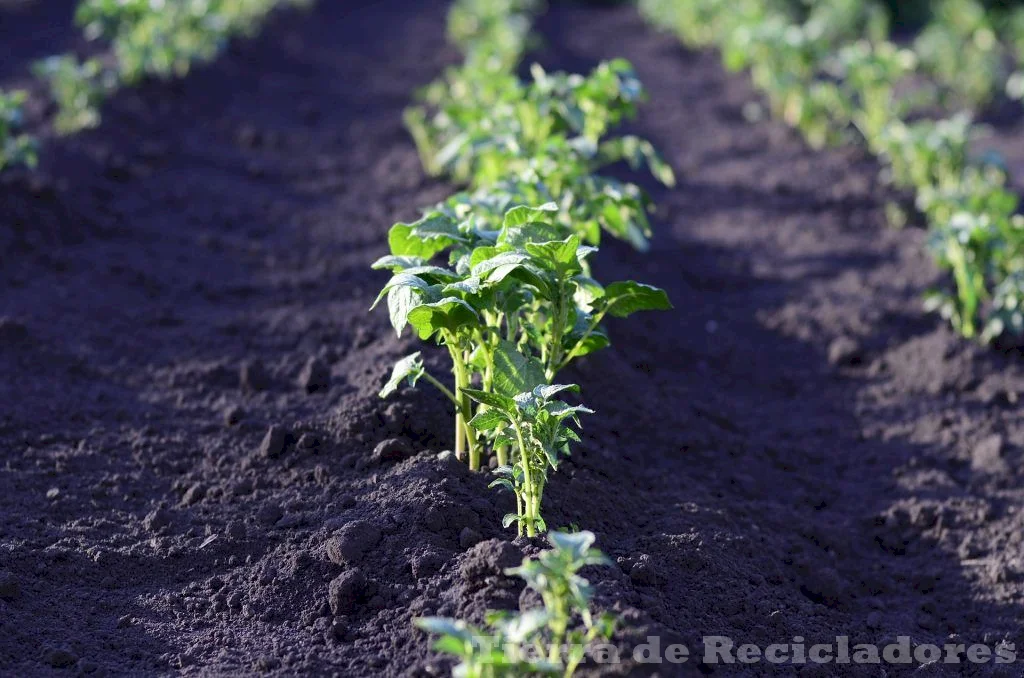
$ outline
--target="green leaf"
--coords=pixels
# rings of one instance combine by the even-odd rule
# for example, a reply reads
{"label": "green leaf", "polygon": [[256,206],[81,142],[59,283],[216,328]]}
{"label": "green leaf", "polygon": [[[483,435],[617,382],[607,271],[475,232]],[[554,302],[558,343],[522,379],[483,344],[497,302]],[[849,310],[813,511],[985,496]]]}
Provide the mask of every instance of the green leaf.
{"label": "green leaf", "polygon": [[549,533],[548,538],[551,544],[557,549],[568,552],[574,560],[581,559],[585,557],[590,549],[596,541],[596,537],[592,532],[586,531],[574,532],[576,533],[558,532],[553,532]]}
{"label": "green leaf", "polygon": [[463,240],[455,221],[444,215],[435,212],[412,224],[399,223],[393,226],[389,232],[388,240],[392,255],[399,256],[414,256],[428,260],[441,251],[454,244]]}
{"label": "green leaf", "polygon": [[514,400],[510,397],[497,393],[468,388],[462,388],[460,391],[475,401],[493,408],[503,413],[511,415],[516,411]]}
{"label": "green leaf", "polygon": [[545,222],[549,220],[551,216],[557,214],[559,209],[556,203],[550,202],[536,208],[525,206],[518,206],[508,210],[505,214],[503,222],[503,228],[520,226],[527,223],[534,222]]}
{"label": "green leaf", "polygon": [[467,303],[463,300],[455,297],[447,297],[436,302],[418,305],[407,312],[408,323],[414,327],[421,339],[427,339],[435,333],[442,330],[453,332],[464,326],[478,321],[477,312]]}
{"label": "green leaf", "polygon": [[419,628],[432,634],[450,636],[471,643],[473,640],[473,629],[461,621],[448,618],[436,617],[422,617],[414,619],[414,625]]}
{"label": "green leaf", "polygon": [[532,357],[521,354],[513,343],[502,339],[494,353],[494,362],[493,387],[495,392],[511,398],[523,392],[531,391],[536,386],[546,381],[543,367],[539,361]]}
{"label": "green leaf", "polygon": [[566,229],[558,225],[546,222],[528,222],[526,223],[503,227],[498,237],[498,244],[514,247],[521,248],[527,243],[561,241],[566,235]]}
{"label": "green leaf", "polygon": [[499,410],[495,409],[489,409],[485,411],[479,412],[469,421],[469,425],[478,431],[487,431],[508,424],[508,416]]}
{"label": "green leaf", "polygon": [[664,290],[653,286],[632,281],[614,282],[607,286],[604,297],[598,301],[608,313],[615,317],[624,318],[635,312],[647,310],[668,310],[673,308]]}
{"label": "green leaf", "polygon": [[405,273],[396,273],[381,290],[370,308],[371,312],[377,306],[383,297],[393,289],[397,287],[410,287],[425,292],[429,289],[430,285],[424,280],[416,276]]}
{"label": "green leaf", "polygon": [[580,261],[577,254],[580,244],[579,237],[574,234],[563,240],[553,241],[540,243],[528,242],[524,244],[524,248],[530,255],[543,262],[549,267],[561,271],[582,271]]}
{"label": "green leaf", "polygon": [[445,285],[442,291],[445,294],[456,294],[473,295],[479,293],[481,286],[481,281],[479,277],[475,276],[471,276],[459,281]]}
{"label": "green leaf", "polygon": [[375,261],[370,267],[375,270],[389,269],[396,273],[403,271],[410,268],[426,265],[426,261],[420,257],[410,256],[403,256],[387,255]]}
{"label": "green leaf", "polygon": [[456,656],[468,658],[473,654],[473,651],[471,643],[451,635],[444,635],[435,642],[433,646],[436,651],[456,655]]}
{"label": "green leaf", "polygon": [[528,260],[528,256],[519,252],[504,252],[479,263],[471,269],[471,274],[494,284],[502,280]]}
{"label": "green leaf", "polygon": [[552,385],[539,385],[533,389],[533,394],[537,397],[546,400],[550,399],[559,393],[567,391],[578,393],[580,390],[579,386],[574,384],[554,384]]}
{"label": "green leaf", "polygon": [[418,351],[402,359],[397,362],[394,367],[390,379],[378,395],[382,398],[386,398],[398,389],[402,381],[408,379],[409,386],[414,386],[423,373],[423,363],[421,357],[421,353]]}
{"label": "green leaf", "polygon": [[410,286],[398,286],[391,288],[388,292],[388,305],[390,321],[398,336],[400,336],[408,322],[408,315],[413,308],[422,303],[422,298],[415,288]]}

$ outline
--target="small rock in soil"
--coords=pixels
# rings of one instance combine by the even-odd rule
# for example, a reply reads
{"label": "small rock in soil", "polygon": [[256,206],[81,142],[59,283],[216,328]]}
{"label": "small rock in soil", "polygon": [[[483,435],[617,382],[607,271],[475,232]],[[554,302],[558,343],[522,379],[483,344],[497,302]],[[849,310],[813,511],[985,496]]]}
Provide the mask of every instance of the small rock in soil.
{"label": "small rock in soil", "polygon": [[329,603],[332,611],[335,615],[351,613],[362,600],[367,588],[365,577],[359,569],[352,569],[344,572],[331,581],[329,585]]}
{"label": "small rock in soil", "polygon": [[253,392],[265,390],[269,387],[270,379],[269,375],[262,362],[255,360],[254,361],[246,362],[241,365],[239,373],[239,378],[240,388],[244,391]]}
{"label": "small rock in soil", "polygon": [[410,564],[413,575],[417,578],[429,577],[437,573],[441,568],[446,560],[440,553],[429,551],[413,558]]}
{"label": "small rock in soil", "polygon": [[466,583],[481,582],[488,577],[503,575],[505,569],[520,565],[522,560],[522,553],[511,543],[497,539],[491,539],[479,543],[468,551],[460,567],[460,574]]}
{"label": "small rock in soil", "polygon": [[21,343],[27,341],[29,334],[27,327],[19,321],[9,317],[0,317],[0,345],[12,345]]}
{"label": "small rock in soil", "polygon": [[836,366],[849,366],[859,364],[862,360],[863,356],[861,348],[858,342],[849,337],[841,336],[831,342],[828,349],[828,360],[831,365]]}
{"label": "small rock in soil", "polygon": [[432,532],[440,532],[446,529],[447,524],[444,512],[435,506],[430,506],[424,513],[421,519],[422,525],[428,530]]}
{"label": "small rock in soil", "polygon": [[44,659],[47,664],[54,668],[67,668],[73,666],[78,660],[77,656],[68,650],[61,648],[52,648],[47,650],[44,655]]}
{"label": "small rock in soil", "polygon": [[267,502],[260,507],[255,516],[258,523],[266,527],[272,526],[280,520],[284,515],[283,509],[275,503],[271,502]]}
{"label": "small rock in soil", "polygon": [[984,438],[972,451],[971,467],[973,471],[994,474],[1002,474],[1008,470],[1008,465],[1002,457],[1004,442],[1003,437],[997,433]]}
{"label": "small rock in soil", "polygon": [[314,434],[306,433],[302,433],[296,443],[297,448],[304,450],[313,450],[320,446],[320,440]]}
{"label": "small rock in soil", "polygon": [[244,417],[244,410],[238,406],[230,406],[224,410],[223,419],[226,426],[234,426],[241,422]]}
{"label": "small rock in soil", "polygon": [[649,586],[656,585],[658,580],[657,571],[655,566],[650,556],[646,554],[642,554],[634,563],[631,568],[629,574],[632,581],[638,585]]}
{"label": "small rock in soil", "polygon": [[204,498],[206,494],[206,487],[200,483],[196,483],[190,486],[183,496],[181,503],[185,506],[190,506],[196,504]]}
{"label": "small rock in soil", "polygon": [[468,549],[481,541],[482,537],[479,532],[468,527],[464,527],[460,533],[459,538],[460,546],[464,549]]}
{"label": "small rock in soil", "polygon": [[144,528],[151,532],[158,532],[171,524],[174,515],[168,510],[163,508],[159,508],[152,511],[144,518],[143,523]]}
{"label": "small rock in soil", "polygon": [[326,546],[327,554],[331,561],[339,565],[351,565],[361,560],[365,554],[379,543],[381,538],[381,530],[370,522],[359,520],[350,523],[341,529],[340,533],[328,539]]}
{"label": "small rock in soil", "polygon": [[834,568],[809,566],[803,568],[801,587],[801,592],[814,602],[822,604],[832,608],[840,608],[846,597],[844,583]]}
{"label": "small rock in soil", "polygon": [[0,573],[0,599],[11,601],[17,598],[20,594],[20,587],[17,581],[11,573]]}
{"label": "small rock in soil", "polygon": [[409,442],[403,438],[391,438],[378,443],[373,452],[372,460],[377,463],[386,463],[397,462],[409,457],[413,454],[413,450]]}
{"label": "small rock in soil", "polygon": [[287,442],[288,435],[286,430],[282,427],[277,425],[272,425],[268,430],[263,439],[260,446],[259,452],[262,457],[269,458],[277,458],[284,452]]}
{"label": "small rock in soil", "polygon": [[299,377],[299,385],[309,394],[329,390],[331,376],[329,368],[317,358],[311,358],[305,365],[302,370]]}
{"label": "small rock in soil", "polygon": [[227,525],[226,532],[227,536],[232,539],[237,541],[244,540],[248,534],[245,525],[240,521],[232,521]]}

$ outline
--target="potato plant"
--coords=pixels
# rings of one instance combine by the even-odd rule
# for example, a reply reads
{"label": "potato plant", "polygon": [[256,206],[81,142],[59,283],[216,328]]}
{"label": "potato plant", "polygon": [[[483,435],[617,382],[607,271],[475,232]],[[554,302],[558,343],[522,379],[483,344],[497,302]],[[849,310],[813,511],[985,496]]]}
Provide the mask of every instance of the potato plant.
{"label": "potato plant", "polygon": [[593,643],[610,641],[617,622],[611,614],[595,615],[591,609],[593,591],[588,581],[578,573],[583,567],[609,565],[610,561],[593,546],[596,537],[588,531],[575,533],[550,532],[547,537],[552,548],[541,553],[534,559],[525,559],[521,566],[506,570],[506,574],[521,577],[528,587],[541,595],[542,607],[516,613],[503,611],[488,613],[485,628],[476,627],[459,620],[437,617],[417,618],[414,623],[417,627],[439,638],[434,645],[437,650],[454,656],[461,661],[452,674],[464,678],[511,678],[527,675],[573,676],[584,659],[587,647]]}
{"label": "potato plant", "polygon": [[936,5],[935,20],[924,29],[910,52],[888,41],[879,3],[848,0],[824,0],[806,5],[790,1],[725,3],[713,0],[678,3],[671,0],[642,0],[641,8],[652,21],[674,31],[692,46],[718,45],[727,67],[749,69],[756,85],[764,91],[775,114],[800,131],[812,146],[818,147],[848,138],[850,129],[883,161],[887,178],[897,187],[915,193],[915,205],[930,226],[929,248],[939,266],[951,274],[952,290],[933,290],[926,298],[926,308],[938,310],[964,337],[1019,342],[1024,339],[1019,293],[1024,257],[1018,202],[1004,169],[990,159],[973,159],[969,148],[979,129],[968,112],[937,120],[924,115],[944,100],[977,107],[989,103],[1003,86],[1011,96],[1024,96],[1024,75],[1010,73],[1024,58],[1024,9],[991,14],[976,0],[944,0]]}
{"label": "potato plant", "polygon": [[38,76],[49,81],[53,96],[59,107],[55,125],[60,133],[70,133],[98,125],[102,101],[122,86],[131,86],[150,76],[165,79],[185,76],[195,65],[211,61],[221,53],[231,38],[254,34],[270,10],[282,4],[305,4],[309,0],[181,0],[157,3],[150,0],[82,0],[76,9],[75,20],[88,40],[108,43],[113,53],[112,60],[91,59],[81,60],[72,53],[44,59],[34,68]]}
{"label": "potato plant", "polygon": [[23,120],[22,106],[25,100],[25,93],[20,91],[12,92],[5,92],[0,89],[0,172],[6,168],[20,165],[34,167],[37,160],[37,147],[36,140],[31,136],[22,132]]}
{"label": "potato plant", "polygon": [[406,123],[418,145],[425,168],[434,175],[447,175],[470,188],[441,207],[456,217],[469,209],[496,228],[508,206],[555,201],[560,207],[559,222],[574,227],[587,243],[597,245],[602,230],[646,250],[651,229],[647,216],[650,201],[640,187],[596,174],[603,167],[623,160],[636,169],[647,167],[658,181],[667,186],[675,185],[674,173],[648,141],[633,136],[607,137],[613,126],[634,115],[643,95],[643,88],[627,61],[617,60],[600,64],[589,76],[549,73],[536,65],[531,69],[532,82],[525,84],[509,73],[483,78],[469,65],[449,73],[446,79],[430,87],[424,95],[425,105],[407,110]]}
{"label": "potato plant", "polygon": [[[484,392],[511,398],[551,381],[572,361],[608,345],[609,340],[600,323],[608,316],[625,317],[641,310],[664,310],[672,308],[663,290],[631,281],[621,281],[604,286],[585,271],[583,262],[596,251],[550,218],[558,212],[553,203],[534,208],[519,206],[506,211],[500,231],[483,230],[471,216],[460,223],[440,213],[432,213],[412,224],[395,224],[389,235],[391,254],[376,261],[373,268],[390,270],[393,274],[378,296],[375,306],[386,298],[392,325],[399,335],[409,325],[422,340],[432,340],[447,349],[452,362],[454,389],[440,389],[454,403],[456,454],[466,453],[471,469],[479,469],[482,457],[481,442],[473,427],[468,426],[476,408],[466,391],[476,385]],[[388,395],[404,380],[414,383],[425,374],[420,362],[401,360],[381,395]],[[496,446],[497,463],[504,466],[509,462],[503,443]],[[448,266],[433,263],[442,253],[448,254]],[[438,386],[436,377],[427,380]]]}

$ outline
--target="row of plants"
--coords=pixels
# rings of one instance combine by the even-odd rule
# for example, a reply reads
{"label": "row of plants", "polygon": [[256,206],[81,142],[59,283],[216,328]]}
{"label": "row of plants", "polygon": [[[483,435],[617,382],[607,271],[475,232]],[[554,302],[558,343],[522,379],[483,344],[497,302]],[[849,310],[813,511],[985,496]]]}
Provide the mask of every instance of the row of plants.
{"label": "row of plants", "polygon": [[498,485],[514,491],[518,510],[504,519],[530,537],[547,528],[540,509],[549,474],[579,438],[576,429],[589,409],[562,399],[579,387],[557,383],[557,377],[570,363],[610,344],[602,321],[643,311],[672,308],[664,291],[635,281],[599,282],[589,262],[606,232],[642,249],[648,247],[650,200],[638,186],[599,174],[602,167],[621,161],[649,168],[657,179],[670,186],[675,177],[648,141],[630,136],[612,136],[614,126],[635,113],[644,91],[627,61],[602,63],[588,75],[549,73],[534,65],[529,81],[520,80],[514,71],[529,43],[529,19],[539,6],[531,0],[471,0],[456,3],[451,13],[450,34],[466,50],[466,60],[419,93],[419,104],[406,112],[406,121],[428,171],[464,185],[466,189],[427,210],[418,222],[394,224],[389,233],[390,253],[372,265],[393,272],[374,305],[386,299],[392,325],[399,335],[409,326],[420,339],[442,345],[449,355],[454,384],[450,388],[428,372],[419,351],[399,361],[381,395],[387,397],[401,385],[425,381],[436,387],[454,406],[455,453],[477,471],[493,458]]}
{"label": "row of plants", "polygon": [[[695,0],[683,3],[672,0],[641,0],[641,9],[652,22],[675,32],[691,48],[718,47],[728,69],[749,71],[756,86],[762,91],[773,114],[801,132],[813,148],[848,142],[861,143],[883,163],[885,181],[914,196],[914,207],[929,226],[929,247],[938,265],[950,273],[950,287],[929,291],[925,308],[938,311],[965,337],[1017,345],[1024,337],[1024,226],[1004,163],[993,154],[972,154],[970,145],[983,132],[968,110],[991,103],[1000,88],[1016,95],[1019,87],[1024,9],[994,15],[975,0],[942,0],[936,4],[934,20],[921,31],[910,49],[890,40],[888,14],[881,3],[857,0],[817,0],[807,3],[790,0]],[[893,203],[887,211],[896,226],[907,221],[907,211]],[[935,112],[961,106],[969,107],[948,117],[935,117]]]}
{"label": "row of plants", "polygon": [[[101,104],[113,93],[123,87],[136,85],[146,78],[170,79],[185,76],[195,65],[210,62],[220,54],[232,38],[253,35],[271,10],[281,5],[309,5],[313,0],[180,0],[173,2],[153,2],[149,0],[82,0],[75,11],[75,19],[87,40],[102,43],[104,56],[82,59],[72,53],[52,56],[33,64],[33,74],[48,82],[57,109],[53,127],[63,135],[99,125]],[[23,130],[23,107],[26,95],[23,91],[7,92],[0,90],[0,171],[13,166],[35,167],[37,159],[38,141]]]}
{"label": "row of plants", "polygon": [[153,2],[149,0],[83,0],[76,9],[75,20],[87,40],[102,43],[106,56],[83,59],[71,53],[51,57],[36,63],[34,73],[49,82],[52,95],[59,108],[54,123],[58,132],[68,134],[99,125],[102,102],[119,88],[136,85],[146,78],[170,79],[184,77],[195,65],[210,62],[220,54],[233,37],[254,35],[271,10],[283,4],[309,4],[309,0],[179,0],[175,2]]}
{"label": "row of plants", "polygon": [[[463,190],[426,210],[418,221],[393,225],[388,234],[389,252],[372,266],[392,273],[373,306],[385,301],[397,335],[410,327],[419,339],[443,347],[450,361],[452,382],[429,372],[420,350],[398,361],[380,395],[386,398],[404,385],[428,382],[453,404],[455,452],[474,471],[493,470],[492,486],[513,492],[517,509],[502,520],[530,538],[548,529],[541,505],[549,477],[579,438],[580,418],[593,412],[578,401],[579,386],[558,382],[566,366],[610,344],[604,319],[672,308],[664,290],[631,280],[602,283],[593,270],[592,258],[606,233],[642,251],[649,247],[651,200],[639,186],[601,173],[606,166],[621,162],[650,172],[661,184],[674,185],[674,173],[646,139],[613,133],[617,124],[634,115],[645,94],[630,64],[622,59],[600,64],[590,74],[549,73],[536,64],[524,80],[516,71],[532,41],[531,28],[540,0],[456,0],[449,14],[449,37],[466,55],[463,62],[420,91],[404,118],[428,174],[456,182]],[[585,566],[606,563],[589,532],[548,532],[551,549],[507,572],[521,577],[541,597],[542,606],[519,613],[489,613],[484,628],[445,618],[416,619],[417,626],[440,637],[435,647],[462,660],[453,675],[478,678],[531,675],[573,675],[589,644],[609,640],[616,620],[590,613],[591,587],[577,572]]]}

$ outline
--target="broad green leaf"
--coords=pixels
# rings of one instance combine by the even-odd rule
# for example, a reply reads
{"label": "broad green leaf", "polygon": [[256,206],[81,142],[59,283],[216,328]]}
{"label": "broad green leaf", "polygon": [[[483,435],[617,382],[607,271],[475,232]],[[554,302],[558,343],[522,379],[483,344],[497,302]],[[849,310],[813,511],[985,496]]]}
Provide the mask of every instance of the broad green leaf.
{"label": "broad green leaf", "polygon": [[614,282],[607,286],[604,297],[598,301],[612,316],[623,318],[628,316],[635,312],[647,310],[668,310],[673,308],[664,290],[653,286],[632,281]]}
{"label": "broad green leaf", "polygon": [[472,275],[486,280],[491,283],[496,283],[501,281],[529,259],[527,255],[517,252],[504,252],[479,263],[471,269]]}
{"label": "broad green leaf", "polygon": [[475,628],[473,629],[461,621],[439,617],[422,617],[414,620],[414,624],[419,628],[432,634],[450,636],[469,642],[473,642]]}
{"label": "broad green leaf", "polygon": [[455,293],[459,294],[472,295],[480,292],[481,282],[479,277],[475,276],[471,276],[461,280],[445,285],[442,291],[445,294],[451,294]]}
{"label": "broad green leaf", "polygon": [[433,213],[412,224],[399,223],[394,225],[389,232],[388,240],[392,256],[414,256],[429,260],[439,252],[464,239],[459,232],[457,224],[450,218],[439,213]]}
{"label": "broad green leaf", "polygon": [[536,386],[546,381],[543,367],[539,361],[534,358],[521,354],[513,343],[502,339],[494,353],[494,363],[493,388],[495,392],[511,398],[523,392],[531,391]]}
{"label": "broad green leaf", "polygon": [[439,266],[425,265],[407,268],[403,271],[405,274],[414,275],[432,284],[446,284],[457,280],[461,277],[453,271]]}
{"label": "broad green leaf", "polygon": [[398,336],[402,334],[408,322],[408,315],[413,308],[423,303],[420,293],[412,286],[401,285],[391,288],[388,292],[388,305],[390,321]]}
{"label": "broad green leaf", "polygon": [[518,206],[511,209],[506,212],[503,222],[503,228],[520,226],[530,222],[545,222],[558,212],[558,205],[552,201],[536,208],[525,206]]}
{"label": "broad green leaf", "polygon": [[459,638],[449,635],[444,635],[436,641],[433,646],[436,651],[450,654],[466,658],[470,657],[473,653],[473,649],[471,643]]}
{"label": "broad green leaf", "polygon": [[436,302],[418,305],[407,312],[408,323],[414,327],[421,339],[427,339],[435,333],[442,330],[453,332],[464,326],[478,321],[478,316],[475,310],[463,300],[455,297],[447,297]]}
{"label": "broad green leaf", "polygon": [[426,260],[420,257],[387,255],[376,260],[371,266],[374,270],[389,269],[396,273],[412,268],[426,265]]}
{"label": "broad green leaf", "polygon": [[563,240],[538,243],[528,242],[524,244],[524,248],[530,255],[543,262],[549,267],[561,271],[581,271],[580,261],[576,255],[580,245],[579,237],[574,234]]}
{"label": "broad green leaf", "polygon": [[574,384],[553,384],[551,385],[539,385],[533,389],[533,394],[537,397],[546,400],[550,399],[559,393],[567,391],[578,393],[580,390],[579,386]]}
{"label": "broad green leaf", "polygon": [[377,306],[383,297],[393,289],[397,287],[407,287],[425,292],[429,289],[430,285],[424,280],[416,276],[405,273],[399,273],[394,275],[382,289],[369,309],[372,310]]}
{"label": "broad green leaf", "polygon": [[527,223],[504,227],[498,237],[498,244],[512,247],[521,248],[527,243],[534,242],[543,242],[558,241],[564,239],[567,232],[565,228],[556,224],[545,222],[527,222]]}
{"label": "broad green leaf", "polygon": [[423,363],[421,357],[421,353],[418,351],[400,360],[395,364],[390,378],[384,388],[378,393],[381,398],[387,397],[397,390],[403,380],[408,380],[409,386],[414,386],[423,373]]}
{"label": "broad green leaf", "polygon": [[468,388],[463,388],[459,391],[475,401],[493,408],[501,412],[508,414],[514,413],[516,409],[515,404],[512,398],[498,393],[490,392]]}
{"label": "broad green leaf", "polygon": [[494,409],[489,409],[485,411],[479,412],[469,421],[469,425],[478,431],[487,431],[508,424],[508,417],[501,411]]}
{"label": "broad green leaf", "polygon": [[592,532],[586,531],[574,532],[576,533],[558,532],[552,532],[548,534],[548,538],[551,544],[557,549],[568,552],[575,561],[584,558],[597,539]]}

